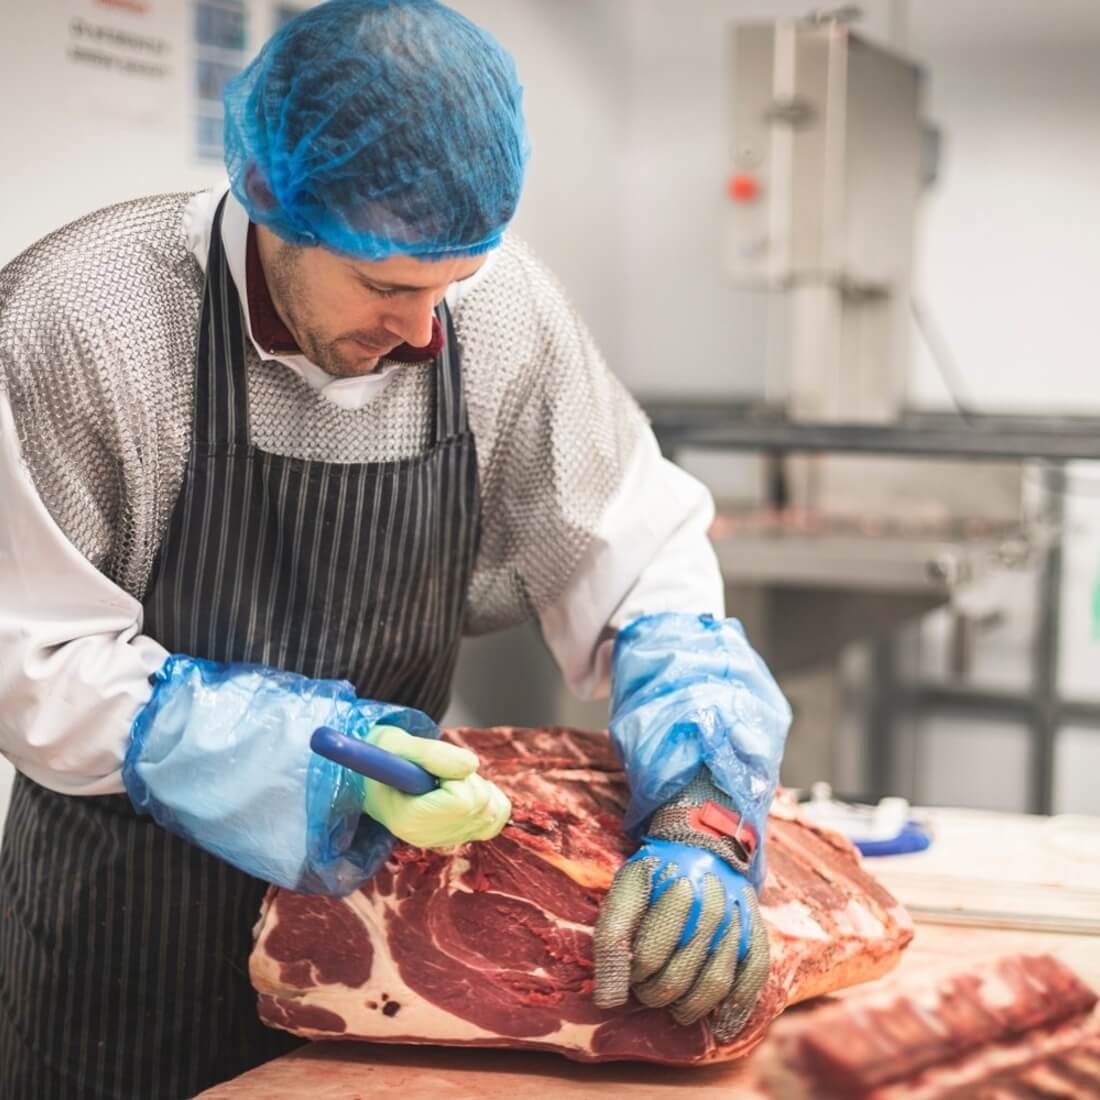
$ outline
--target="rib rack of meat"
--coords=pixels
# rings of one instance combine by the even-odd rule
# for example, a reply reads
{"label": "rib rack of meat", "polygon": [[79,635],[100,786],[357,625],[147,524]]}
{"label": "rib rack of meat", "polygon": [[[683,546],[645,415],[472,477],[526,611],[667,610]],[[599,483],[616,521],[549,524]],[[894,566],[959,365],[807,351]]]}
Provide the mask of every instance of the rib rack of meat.
{"label": "rib rack of meat", "polygon": [[751,1019],[732,1043],[719,1045],[705,1020],[688,1028],[677,1025],[666,1012],[632,1004],[617,1010],[598,1010],[592,1003],[591,931],[599,902],[632,844],[619,827],[627,795],[624,777],[606,735],[558,728],[536,729],[450,729],[445,736],[479,754],[482,772],[501,786],[513,802],[513,820],[496,840],[437,853],[399,847],[386,867],[358,892],[340,901],[272,889],[258,923],[250,968],[264,1022],[312,1038],[505,1047],[555,1051],[581,1061],[629,1059],[688,1065],[740,1057],[761,1041],[770,1022],[791,1003],[881,976],[894,966],[913,932],[905,910],[861,867],[857,853],[845,839],[799,819],[792,806],[778,799],[772,813],[767,842],[769,874],[760,900],[771,946],[771,976]]}
{"label": "rib rack of meat", "polygon": [[978,967],[933,980],[876,990],[818,1009],[761,1050],[756,1069],[760,1076],[759,1095],[793,1100],[1021,1100],[1040,1097],[1062,1100],[1100,1099],[1100,1020],[1096,1015],[1097,996],[1066,965],[1050,955],[1009,955]]}

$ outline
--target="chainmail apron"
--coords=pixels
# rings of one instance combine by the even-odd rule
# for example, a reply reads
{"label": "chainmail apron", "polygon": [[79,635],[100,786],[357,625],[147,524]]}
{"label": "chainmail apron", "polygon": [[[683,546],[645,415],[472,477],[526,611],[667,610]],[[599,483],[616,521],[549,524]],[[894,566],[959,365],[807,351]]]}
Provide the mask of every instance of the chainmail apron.
{"label": "chainmail apron", "polygon": [[[239,299],[225,262],[217,220],[211,242],[197,357],[192,447],[186,474],[145,601],[145,631],[170,650],[221,661],[255,661],[317,677],[350,679],[362,696],[418,707],[439,719],[447,702],[480,527],[479,487],[474,439],[468,428],[456,341],[445,310],[440,313],[449,337],[435,368],[434,435],[428,451],[413,459],[370,465],[336,464],[265,454],[250,443],[244,330]],[[0,1097],[20,1100],[185,1098],[300,1045],[298,1040],[260,1024],[247,970],[252,934],[266,886],[135,814],[126,796],[75,798],[56,794],[18,776],[0,864]]]}

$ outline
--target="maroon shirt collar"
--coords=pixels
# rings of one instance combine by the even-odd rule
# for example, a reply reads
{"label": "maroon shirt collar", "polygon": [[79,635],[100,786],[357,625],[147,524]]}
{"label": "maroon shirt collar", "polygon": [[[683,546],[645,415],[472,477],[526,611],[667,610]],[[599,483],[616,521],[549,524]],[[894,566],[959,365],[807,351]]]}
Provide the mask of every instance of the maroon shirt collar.
{"label": "maroon shirt collar", "polygon": [[[252,334],[257,344],[266,352],[273,355],[302,355],[293,337],[275,309],[260,259],[254,224],[250,222],[247,235],[246,256],[246,276],[249,316]],[[391,351],[383,358],[400,362],[413,363],[435,358],[442,349],[444,341],[443,332],[438,318],[433,317],[431,341],[425,346],[416,348],[404,343]]]}

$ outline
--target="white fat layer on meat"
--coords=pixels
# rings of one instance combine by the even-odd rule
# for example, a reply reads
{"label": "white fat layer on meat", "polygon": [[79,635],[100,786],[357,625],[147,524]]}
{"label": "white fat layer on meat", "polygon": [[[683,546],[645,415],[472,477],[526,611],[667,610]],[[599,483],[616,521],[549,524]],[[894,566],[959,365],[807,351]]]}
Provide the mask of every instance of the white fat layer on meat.
{"label": "white fat layer on meat", "polygon": [[[993,972],[984,977],[978,989],[979,998],[985,1006],[995,1009],[1009,1007],[1017,1001],[1019,994],[999,973]],[[1036,983],[1030,982],[1034,987],[1039,988]],[[1025,971],[1025,980],[1030,980]]]}
{"label": "white fat layer on meat", "polygon": [[931,1031],[947,1038],[951,1033],[940,1013],[942,997],[939,990],[934,988],[920,991],[910,997],[909,1002],[913,1011]]}
{"label": "white fat layer on meat", "polygon": [[769,816],[785,820],[794,820],[800,816],[797,807],[784,792],[778,792],[769,811]]}
{"label": "white fat layer on meat", "polygon": [[583,762],[587,759],[588,753],[578,746],[573,736],[569,732],[565,731],[559,735],[559,743],[575,756],[578,762],[578,767],[581,767]]}
{"label": "white fat layer on meat", "polygon": [[583,768],[579,765],[575,768],[558,767],[549,769],[542,773],[542,778],[546,781],[567,781],[584,782],[591,788],[602,787],[610,787],[610,782],[605,783],[596,778],[594,782],[591,770]]}
{"label": "white fat layer on meat", "polygon": [[260,934],[266,920],[271,901],[272,894],[269,889],[262,900],[259,912],[257,918],[252,927],[252,936],[254,942]]}
{"label": "white fat layer on meat", "polygon": [[761,906],[761,911],[772,931],[792,939],[802,939],[827,941],[829,936],[814,919],[808,906],[799,901],[789,901],[779,906]]}
{"label": "white fat layer on meat", "polygon": [[894,922],[902,929],[909,929],[913,928],[913,922],[911,917],[907,910],[900,904],[896,904],[887,909],[887,915],[890,920]]}
{"label": "white fat layer on meat", "polygon": [[835,911],[833,915],[839,931],[868,939],[880,938],[886,935],[886,929],[882,922],[864,906],[854,899],[850,899],[844,909]]}

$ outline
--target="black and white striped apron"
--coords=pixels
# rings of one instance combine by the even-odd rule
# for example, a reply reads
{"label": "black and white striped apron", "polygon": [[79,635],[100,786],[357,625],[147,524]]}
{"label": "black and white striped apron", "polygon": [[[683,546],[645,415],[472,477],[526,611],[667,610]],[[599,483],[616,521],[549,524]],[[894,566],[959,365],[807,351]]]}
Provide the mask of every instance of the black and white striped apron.
{"label": "black and white striped apron", "polygon": [[[219,209],[212,233],[197,359],[192,454],[145,602],[145,631],[170,650],[215,660],[263,663],[317,677],[350,679],[362,696],[417,707],[438,719],[446,707],[478,536],[480,504],[475,447],[466,418],[458,351],[446,309],[440,311],[448,337],[435,365],[434,442],[423,456],[386,464],[346,465],[299,460],[263,453],[249,442],[244,318],[222,251]],[[0,1097],[18,1100],[186,1097],[293,1048],[298,1040],[260,1024],[246,969],[252,930],[266,886],[135,814],[126,796],[79,798],[58,795],[21,776],[16,779],[0,862]]]}

